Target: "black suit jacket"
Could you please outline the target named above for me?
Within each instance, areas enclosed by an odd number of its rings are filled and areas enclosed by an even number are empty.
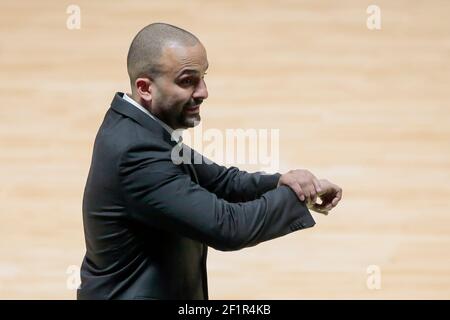
[[[86,252],[81,269],[81,284],[77,294],[78,299],[208,299],[206,260],[208,246],[224,251],[241,249],[315,225],[314,221],[305,205],[299,201],[291,189],[285,186],[275,188],[280,175],[250,174],[233,167],[227,168],[214,164],[174,164],[171,159],[171,151],[176,144],[161,125],[123,99],[123,93],[117,93],[114,98],[95,139],[92,161],[83,197],[83,218],[86,248]]]

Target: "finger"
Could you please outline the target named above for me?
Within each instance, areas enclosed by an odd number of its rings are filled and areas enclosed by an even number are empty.
[[[317,192],[314,185],[311,185],[310,188],[310,198],[312,202],[312,203],[316,203],[317,197]]]
[[[305,195],[303,190],[301,186],[297,182],[293,182],[288,186],[295,192],[297,196],[300,200],[301,201],[305,201]]]
[[[338,204],[339,200],[338,198],[334,198],[332,201],[332,203],[331,203],[334,208],[337,204]]]
[[[306,183],[302,185],[302,189],[308,202],[313,203],[315,203],[316,196],[316,192],[314,187],[312,183]]]
[[[307,200],[307,201],[311,201],[310,194],[310,188],[309,190],[308,186],[303,186],[302,188],[304,195]]]
[[[338,187],[337,187],[338,189],[335,197],[332,201],[333,207],[334,207],[338,204],[342,197],[342,189]]]
[[[338,192],[337,193],[337,197],[339,198],[339,202],[342,198],[342,188],[339,188]]]
[[[313,179],[313,183],[316,191],[317,193],[321,193],[322,191],[322,187],[320,181],[317,179]]]

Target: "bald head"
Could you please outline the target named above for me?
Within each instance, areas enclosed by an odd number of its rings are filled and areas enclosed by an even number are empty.
[[[148,110],[153,115],[174,129],[188,128],[197,125],[200,120],[200,104],[208,97],[208,93],[204,77],[208,68],[208,63],[206,50],[197,37],[187,31],[165,23],[153,23],[140,30],[133,40],[130,47],[127,60],[127,66],[131,84],[131,95],[132,99]]]
[[[164,48],[170,44],[174,44],[191,47],[196,45],[201,42],[194,35],[187,31],[172,25],[164,23],[153,23],[143,28],[134,38],[129,49],[127,60],[127,68],[132,88],[136,79],[140,77],[149,77],[154,78],[159,76],[163,71],[163,65],[159,62]]]

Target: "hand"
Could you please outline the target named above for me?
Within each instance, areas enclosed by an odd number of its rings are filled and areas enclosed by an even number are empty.
[[[278,184],[278,186],[285,185],[290,187],[297,195],[301,202],[307,200],[315,204],[317,198],[317,194],[322,191],[321,186],[319,181],[312,173],[307,170],[291,170],[280,177]]]
[[[307,203],[308,208],[319,213],[326,214],[333,208],[338,204],[342,197],[342,189],[338,186],[332,183],[325,179],[320,179],[320,183],[322,190],[318,195],[322,202],[318,204],[312,201]]]

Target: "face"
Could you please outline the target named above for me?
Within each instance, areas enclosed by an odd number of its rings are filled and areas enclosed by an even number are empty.
[[[208,98],[208,91],[204,80],[204,76],[208,66],[206,51],[200,43],[190,47],[174,43],[166,46],[163,50],[160,60],[162,72],[158,77],[150,80],[146,103],[151,113],[156,116],[174,129],[181,129],[193,127],[200,122],[200,106],[204,99]]]

